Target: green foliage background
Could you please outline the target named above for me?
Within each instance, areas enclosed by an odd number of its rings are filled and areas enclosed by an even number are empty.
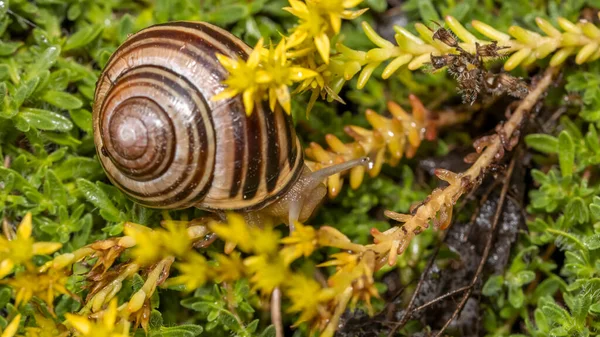
[[[108,57],[128,35],[150,25],[175,20],[203,20],[222,26],[252,45],[261,37],[275,39],[295,22],[290,15],[280,9],[288,5],[286,0],[155,0],[37,0],[0,0],[0,158],[10,157],[10,168],[0,165],[0,216],[15,224],[28,210],[34,214],[34,234],[39,240],[63,242],[62,252],[71,251],[94,241],[121,234],[124,220],[156,227],[162,214],[136,205],[108,183],[96,157],[92,135],[91,107],[96,80]],[[582,66],[569,66],[566,89],[581,96],[581,106],[570,107],[556,130],[530,135],[525,139],[533,154],[537,168],[530,172],[538,187],[530,192],[528,232],[522,233],[506,273],[489,278],[483,290],[490,303],[486,309],[485,326],[491,337],[516,333],[534,336],[594,336],[600,328],[600,225],[600,187],[597,167],[600,162],[600,144],[597,131],[600,124],[600,62]],[[401,11],[390,18],[383,15],[389,4],[383,0],[366,0],[363,5],[372,8],[364,16],[342,28],[342,39],[352,48],[366,50],[373,47],[360,29],[360,21],[386,20],[402,24],[414,32],[411,22],[437,20],[451,14],[465,24],[476,18],[504,32],[512,24],[538,31],[533,21],[537,15],[554,22],[559,15],[575,21],[585,7],[600,7],[599,1],[538,1],[410,0],[403,3]],[[245,280],[235,284],[234,306],[239,310],[241,322],[231,315],[220,286],[209,285],[188,296],[172,290],[159,291],[151,320],[151,336],[183,336],[206,335],[273,336],[274,332]],[[345,94],[349,102],[345,106],[318,102],[308,121],[304,116],[303,101],[308,97],[298,97],[294,103],[294,117],[303,142],[322,141],[328,132],[344,139],[343,125],[367,125],[362,114],[367,107],[382,113],[389,98],[405,106],[408,93],[416,93],[425,103],[442,95],[456,96],[454,82],[443,73],[411,72],[406,69],[387,81],[380,80],[377,72],[362,91],[351,81]],[[358,243],[368,243],[370,228],[387,229],[391,225],[380,216],[383,208],[405,213],[413,202],[422,200],[436,183],[414,178],[415,160],[404,160],[398,168],[385,167],[383,175],[367,181],[355,192],[346,187],[339,197],[323,206],[313,225],[332,224]],[[405,285],[419,275],[438,234],[428,231],[417,238],[400,260],[398,272]],[[469,135],[453,132],[419,150],[419,156],[446,154],[450,149],[470,143]],[[64,295],[55,307],[58,316],[77,310],[79,303]],[[9,288],[0,289],[0,308],[12,313]],[[142,285],[140,277],[133,279],[120,296],[125,298]],[[192,218],[202,215],[197,209],[170,213],[175,218]],[[75,274],[69,289],[82,294],[82,277]],[[525,289],[533,281],[540,283],[532,292]],[[544,251],[557,249],[550,259]],[[7,323],[0,317],[0,327]],[[305,268],[314,268],[315,261]]]

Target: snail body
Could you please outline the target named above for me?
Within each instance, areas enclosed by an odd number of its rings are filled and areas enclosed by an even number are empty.
[[[231,211],[266,214],[289,223],[307,218],[325,195],[325,188],[322,182],[326,176],[365,162],[365,160],[337,165],[312,173],[304,163],[300,142],[296,135],[290,118],[280,109],[271,110],[267,103],[258,103],[251,115],[246,115],[241,96],[215,102],[211,98],[223,90],[227,72],[215,57],[215,53],[246,59],[251,51],[250,47],[225,30],[203,22],[174,22],[146,28],[128,38],[109,59],[97,83],[93,112],[94,140],[100,161],[111,182],[137,203],[151,208],[168,209],[180,209],[192,206],[216,212]]]

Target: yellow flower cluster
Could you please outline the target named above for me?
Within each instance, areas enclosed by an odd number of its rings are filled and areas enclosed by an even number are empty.
[[[508,57],[504,64],[504,70],[511,71],[520,65],[527,66],[538,60],[551,56],[550,66],[559,66],[569,57],[575,54],[575,63],[580,64],[600,59],[600,29],[591,22],[583,21],[575,23],[563,18],[556,19],[561,31],[543,18],[536,18],[536,24],[545,35],[516,26],[509,27],[508,34],[480,21],[475,20],[471,23],[474,29],[489,40],[480,39],[470,32],[454,17],[448,15],[445,19],[446,25],[460,40],[459,46],[468,52],[475,53],[476,43],[483,45],[496,41],[499,46],[508,48],[499,51]],[[419,36],[410,33],[405,27],[394,26],[396,44],[381,37],[366,21],[362,25],[366,35],[377,47],[366,52],[353,50],[339,43],[336,48],[340,53],[332,58],[332,68],[336,69],[337,79],[332,81],[339,84],[334,89],[339,91],[345,82],[359,74],[357,85],[359,89],[364,87],[374,70],[382,64],[387,63],[382,74],[383,79],[387,79],[403,66],[407,66],[410,70],[417,70],[431,61],[431,55],[437,56],[455,52],[453,48],[438,40],[433,39],[434,30],[421,23],[414,24]]]
[[[289,0],[290,6],[283,9],[297,17],[298,23],[287,36],[283,36],[278,44],[266,48],[262,39],[256,45],[247,60],[235,59],[222,55],[217,55],[220,62],[230,74],[224,82],[227,86],[225,90],[213,97],[213,100],[227,99],[242,94],[246,112],[249,116],[256,106],[267,97],[271,109],[275,109],[276,102],[289,114],[291,110],[291,101],[290,86],[298,84],[294,93],[313,91],[307,110],[307,114],[319,96],[324,97],[328,95],[333,98],[339,99],[331,88],[336,85],[330,82],[332,75],[330,68],[331,39],[339,33],[343,19],[353,20],[367,10],[350,11],[364,0]]]
[[[287,237],[280,240],[279,235],[271,226],[258,227],[250,227],[240,215],[230,214],[227,223],[214,223],[210,227],[219,237],[232,243],[249,256],[241,260],[237,254],[230,256],[237,261],[232,269],[236,270],[234,277],[248,276],[254,287],[265,296],[269,295],[278,287],[291,302],[288,312],[300,314],[295,326],[310,321],[312,329],[322,331],[322,336],[330,336],[349,300],[353,306],[360,299],[370,307],[370,299],[378,296],[374,284],[373,273],[375,265],[372,252],[366,252],[363,246],[352,243],[345,235],[333,228],[327,226],[316,229],[299,223],[295,223],[295,230]],[[334,260],[320,266],[334,266],[338,269],[335,274],[329,278],[327,286],[323,286],[310,277],[292,270],[290,266],[298,258],[310,256],[316,249],[328,246],[361,253],[356,254],[342,253],[336,255]],[[214,275],[215,271],[208,271],[208,275]],[[312,296],[305,296],[308,292]]]
[[[37,255],[48,255],[54,253],[63,246],[59,243],[49,242],[35,242],[32,236],[32,213],[27,213],[23,218],[15,233],[5,233],[6,237],[0,235],[0,280],[0,284],[7,284],[15,290],[15,305],[18,307],[29,302],[32,297],[38,297],[44,301],[52,311],[54,298],[60,294],[69,294],[65,286],[68,277],[62,265],[54,265],[53,260],[43,266],[38,267],[33,263],[32,258]]]
[[[18,227],[16,234],[12,239],[0,236],[0,280],[12,272],[15,266],[22,265],[33,271],[34,267],[31,260],[34,255],[47,255],[53,253],[62,247],[61,243],[47,242],[34,242],[32,236],[32,217],[31,213],[27,213]]]
[[[117,324],[118,313],[117,304],[117,300],[113,299],[110,303],[107,309],[103,313],[102,317],[95,322],[86,317],[67,313],[65,316],[67,323],[71,325],[76,331],[75,336],[97,337],[124,337],[129,336],[130,325],[128,321],[124,320],[120,320]]]
[[[191,240],[186,226],[183,226],[168,220],[165,224],[166,229],[153,229],[140,225],[132,223],[125,223],[124,228],[124,233],[133,240],[132,245],[132,253],[136,258],[135,262],[142,266],[150,265],[165,257],[170,256],[182,257],[191,249]]]
[[[309,148],[305,150],[307,157],[313,160],[306,163],[314,170],[369,155],[373,160],[373,166],[367,171],[372,178],[378,175],[384,162],[395,167],[403,156],[410,158],[415,154],[423,139],[433,140],[436,136],[435,124],[427,110],[416,96],[410,94],[409,101],[412,107],[412,114],[407,113],[404,109],[394,102],[388,102],[388,107],[391,117],[384,117],[369,109],[365,114],[367,120],[373,129],[371,130],[356,126],[347,126],[344,131],[356,141],[349,143],[344,143],[334,135],[328,134],[325,139],[330,149],[325,149],[316,143],[311,143]],[[336,197],[339,193],[343,183],[340,173],[327,178],[328,193],[331,198]],[[360,165],[350,170],[350,187],[356,189],[362,183],[366,168]]]

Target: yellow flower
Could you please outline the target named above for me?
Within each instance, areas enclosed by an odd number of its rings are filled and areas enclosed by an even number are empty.
[[[13,319],[6,327],[0,336],[1,337],[13,337],[16,333],[20,324],[21,316],[21,314],[17,314]]]
[[[314,44],[325,64],[329,64],[330,46],[330,37],[335,34],[339,33],[342,19],[354,19],[364,13],[367,9],[365,9],[353,12],[347,9],[357,6],[363,0],[307,0],[303,2],[299,0],[289,0],[290,7],[282,8],[300,19],[299,25],[294,30],[290,37],[290,41],[291,46],[298,46],[308,39],[312,39]],[[331,30],[334,34],[329,34]]]
[[[127,337],[129,334],[129,322],[124,320],[120,326],[116,324],[118,311],[116,298],[109,303],[109,306],[104,313],[102,318],[97,322],[93,322],[86,317],[75,315],[68,313],[64,315],[68,323],[72,325],[77,332],[77,335],[93,337]]]
[[[32,217],[31,213],[27,213],[22,220],[17,230],[16,236],[13,240],[9,240],[4,237],[0,236],[0,279],[11,273],[15,266],[23,264],[30,270],[34,269],[34,266],[31,262],[31,258],[35,255],[47,255],[53,253],[62,247],[63,244],[51,242],[35,242],[31,236],[32,232]]]
[[[218,264],[214,269],[216,276],[214,281],[221,282],[235,281],[240,279],[243,275],[243,270],[244,266],[239,252],[234,252],[229,255],[218,254],[214,257]]]
[[[68,277],[64,271],[51,268],[47,271],[43,273],[28,271],[19,273],[14,277],[0,281],[1,284],[6,284],[10,286],[16,291],[15,304],[17,307],[28,302],[34,296],[43,300],[52,310],[54,298],[60,294],[70,294],[65,286]]]
[[[280,233],[278,231],[274,231],[270,225],[266,225],[262,228],[258,228],[256,227],[250,228],[251,240],[253,247],[252,249],[254,253],[258,255],[263,254],[271,254],[277,252],[279,244],[280,237]]]
[[[291,233],[291,235],[281,240],[286,246],[282,251],[282,254],[285,258],[286,263],[290,263],[301,256],[307,257],[312,254],[312,253],[318,245],[318,242],[316,232],[314,228],[310,226],[305,226],[298,222],[295,222],[295,231]]]
[[[222,223],[214,222],[209,225],[210,229],[223,240],[234,243],[244,252],[250,252],[252,248],[252,239],[249,228],[244,219],[240,214],[230,213],[227,216],[227,223]]]
[[[158,232],[144,226],[132,223],[125,223],[124,228],[124,233],[135,240],[135,245],[132,250],[132,255],[135,256],[136,262],[141,265],[148,265],[160,259],[163,252],[160,244],[161,236]]]
[[[336,296],[333,290],[328,288],[324,289],[314,280],[301,274],[294,274],[286,280],[285,284],[286,288],[286,296],[292,301],[292,305],[289,307],[288,312],[293,313],[301,312],[300,316],[293,326],[297,326],[302,323],[312,320],[318,313],[320,309],[323,310],[326,308],[320,308],[324,302],[325,304]]]
[[[271,109],[275,110],[275,103],[277,100],[287,114],[291,114],[291,103],[290,94],[288,86],[292,85],[295,82],[302,81],[317,76],[317,73],[309,69],[293,65],[290,61],[289,63],[286,56],[286,42],[284,37],[275,49],[270,48],[264,60],[263,69],[259,75],[258,81],[268,85],[269,100]]]
[[[288,271],[282,257],[278,255],[270,257],[265,255],[250,256],[244,260],[244,264],[248,273],[251,275],[250,281],[254,284],[254,289],[258,289],[264,293],[262,294],[269,294],[286,280]]]
[[[66,337],[70,335],[70,332],[66,330],[65,326],[56,322],[51,318],[47,318],[42,315],[38,313],[34,313],[35,322],[36,326],[29,326],[25,327],[25,337]]]
[[[252,227],[247,224],[242,216],[234,213],[227,214],[228,223],[221,223],[215,222],[209,225],[212,231],[222,239],[237,246],[243,251],[247,253],[253,252],[257,254],[269,254],[278,250],[279,233],[273,230],[271,224],[267,223],[263,224],[263,227]]]
[[[214,96],[211,100],[216,101],[231,98],[239,94],[243,94],[243,101],[247,116],[252,114],[254,108],[255,102],[261,99],[260,95],[259,86],[256,81],[258,68],[261,54],[263,49],[263,39],[260,39],[249,56],[247,61],[239,59],[233,59],[221,54],[216,55],[219,61],[229,73],[228,78],[223,82],[228,86],[224,91]]]
[[[211,275],[210,270],[205,257],[195,252],[189,252],[186,261],[175,265],[175,267],[180,271],[180,275],[169,279],[165,282],[165,286],[172,285],[185,285],[187,291],[192,291],[202,286]]]
[[[126,223],[124,229],[125,234],[135,240],[135,247],[131,250],[136,259],[136,263],[143,265],[149,265],[165,257],[170,256],[182,257],[186,255],[191,248],[191,240],[187,231],[187,227],[180,222],[166,221],[165,224],[166,229],[156,229],[154,230],[144,226],[132,223]]]
[[[340,294],[351,285],[353,291],[352,295],[351,308],[354,307],[359,299],[365,301],[370,315],[373,315],[373,309],[369,300],[373,297],[379,298],[373,275],[373,271],[375,267],[375,254],[371,251],[367,251],[362,254],[354,254],[344,253],[334,254],[335,260],[324,263],[318,266],[336,265],[338,268],[335,274],[329,278],[328,283],[331,288],[334,289],[336,294]]]
[[[307,0],[308,4],[312,4],[316,7],[323,13],[329,17],[330,23],[333,30],[337,35],[339,33],[341,26],[341,20],[344,19],[351,20],[356,18],[368,10],[368,8],[353,12],[348,9],[358,6],[364,0]]]
[[[315,5],[297,0],[289,0],[291,7],[285,7],[284,9],[300,19],[300,23],[294,30],[294,31],[289,38],[291,46],[296,46],[301,44],[307,39],[312,39],[315,46],[324,62],[327,64],[329,63],[330,47],[330,40],[328,34],[327,35],[329,27],[326,20],[320,15],[320,11]]]
[[[224,91],[216,95],[212,100],[220,100],[232,97],[243,92],[243,98],[245,109],[248,116],[252,113],[254,105],[261,100],[263,96],[268,95],[271,109],[274,110],[277,101],[287,114],[291,114],[291,101],[289,87],[294,83],[318,75],[315,72],[295,65],[288,61],[286,54],[286,42],[283,38],[275,48],[265,49],[261,38],[246,62],[229,58],[223,55],[217,55],[219,60],[229,73],[229,78],[223,82],[229,86]]]
[[[187,230],[187,226],[174,222],[166,222],[165,224],[166,230],[159,230],[161,238],[160,242],[165,249],[171,254],[169,255],[174,255],[177,257],[182,257],[186,255],[191,248],[192,243],[189,235]]]

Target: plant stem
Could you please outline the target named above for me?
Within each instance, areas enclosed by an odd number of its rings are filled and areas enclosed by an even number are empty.
[[[397,254],[402,253],[413,237],[423,229],[429,226],[429,222],[445,207],[450,204],[450,209],[458,199],[472,187],[491,165],[500,158],[504,150],[503,138],[496,136],[491,139],[484,150],[476,161],[467,171],[447,177],[450,184],[445,189],[434,191],[418,209],[414,215],[403,215],[387,211],[386,215],[390,218],[405,222],[403,226],[390,229],[376,237],[376,243],[368,247],[380,255],[380,266],[387,262],[394,265]],[[522,100],[510,118],[499,130],[503,135],[505,139],[509,139],[514,135],[527,114],[534,106],[543,94],[552,83],[553,78],[557,72],[557,67],[548,68],[533,90]]]

